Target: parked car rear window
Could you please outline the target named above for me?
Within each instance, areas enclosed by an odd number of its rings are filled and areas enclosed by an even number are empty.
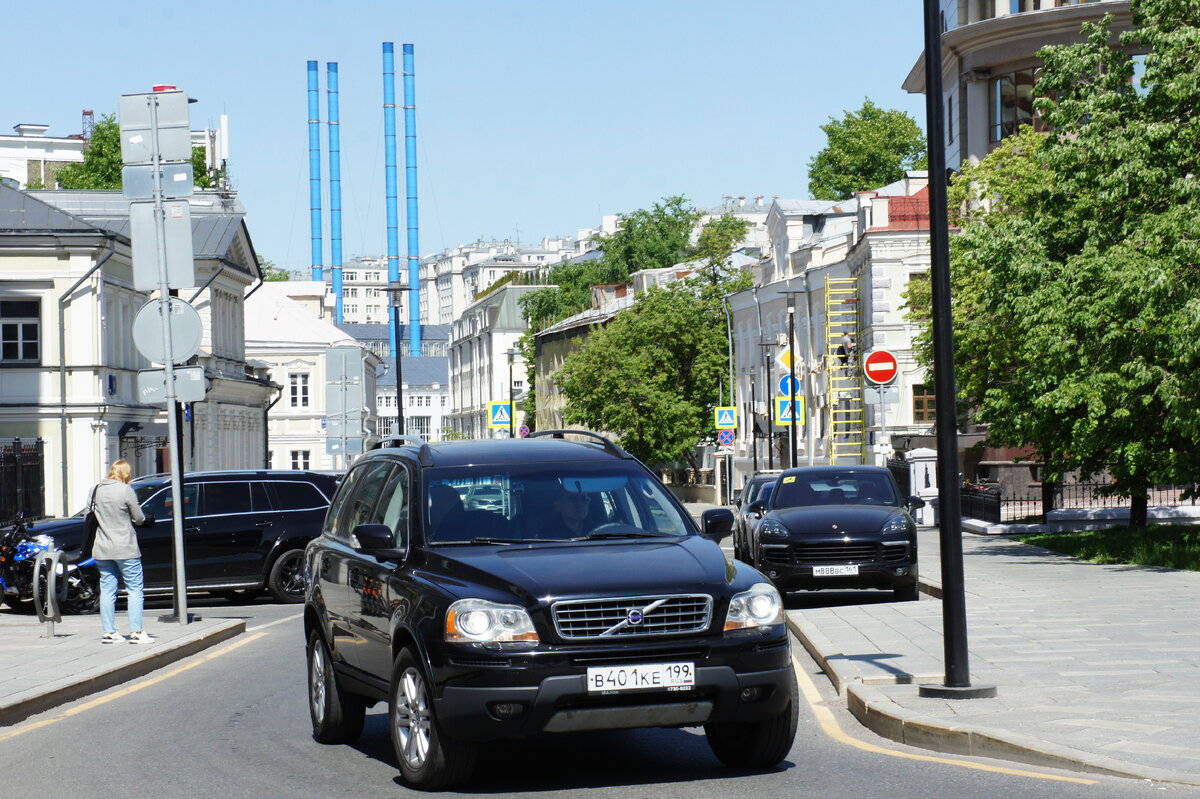
[[[327,507],[329,500],[312,483],[297,481],[281,481],[271,481],[280,509],[297,510]]]

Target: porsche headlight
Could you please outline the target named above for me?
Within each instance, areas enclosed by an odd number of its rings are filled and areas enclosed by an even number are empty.
[[[730,602],[724,626],[724,631],[742,630],[779,624],[783,622],[783,605],[779,592],[769,583],[757,583],[747,591],[735,595]]]
[[[535,646],[540,642],[529,614],[519,606],[498,604],[478,599],[463,599],[455,602],[448,608],[445,621],[445,640],[449,642],[470,643],[502,646]]]
[[[903,514],[896,514],[889,518],[883,526],[881,530],[881,534],[908,534],[910,531],[910,523],[907,516]]]
[[[780,522],[774,519],[765,519],[759,528],[759,536],[768,536],[787,537],[789,533],[786,527]]]

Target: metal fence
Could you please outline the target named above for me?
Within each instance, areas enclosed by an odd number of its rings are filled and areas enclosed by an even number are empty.
[[[0,526],[12,525],[21,519],[38,519],[45,517],[44,441],[40,438],[30,442],[15,438],[10,441],[0,442]]]
[[[1044,512],[1041,486],[1032,487],[1022,494],[1002,495],[998,486],[969,485],[963,487],[960,494],[963,516],[993,523],[1004,523],[1020,521],[1040,522]],[[1087,509],[1126,508],[1130,506],[1130,498],[1105,494],[1112,484],[1094,483],[1061,483],[1054,486],[1052,509]],[[1196,498],[1182,501],[1181,496],[1191,486],[1157,486],[1149,490],[1148,506],[1171,507],[1189,504],[1196,505]]]

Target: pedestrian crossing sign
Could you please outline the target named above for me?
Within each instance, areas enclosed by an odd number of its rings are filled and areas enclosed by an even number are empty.
[[[804,396],[792,397],[777,397],[775,399],[775,424],[783,426],[788,426],[796,423],[803,424],[805,417],[805,400]]]
[[[737,411],[736,407],[728,406],[715,408],[715,426],[718,430],[733,429],[737,427]]]
[[[506,428],[510,426],[512,422],[511,405],[507,402],[493,401],[489,403],[489,428]]]

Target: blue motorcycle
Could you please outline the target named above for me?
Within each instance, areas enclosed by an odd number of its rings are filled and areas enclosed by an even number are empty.
[[[0,532],[0,594],[10,607],[25,612],[33,612],[35,565],[39,553],[53,551],[56,545],[50,536],[32,533],[21,520]],[[100,596],[97,571],[90,555],[90,545],[76,550],[63,552],[58,564],[56,579],[56,592],[59,606],[63,612],[70,614],[86,614],[98,611]],[[40,594],[44,595],[46,575],[42,574],[38,578],[42,583]]]

